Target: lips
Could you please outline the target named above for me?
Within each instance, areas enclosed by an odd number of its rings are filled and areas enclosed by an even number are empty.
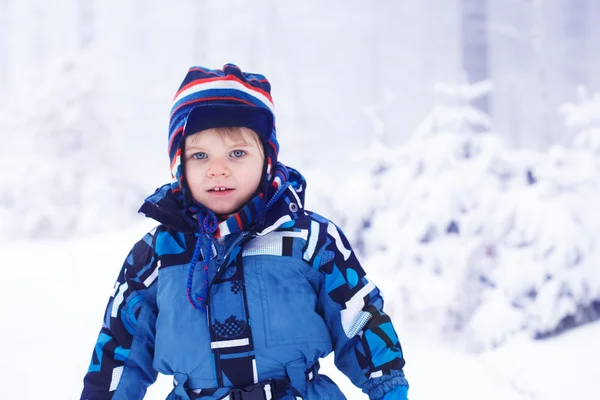
[[[235,189],[223,186],[217,186],[212,188],[207,191],[210,195],[220,197],[226,196],[233,192],[234,190]]]
[[[214,187],[208,190],[209,192],[213,192],[217,193],[230,191],[234,189],[222,186],[216,186],[218,187]]]

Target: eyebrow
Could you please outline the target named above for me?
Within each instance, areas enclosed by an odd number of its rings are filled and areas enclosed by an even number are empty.
[[[231,144],[227,146],[230,147],[244,147],[248,148],[252,147],[252,145],[248,143],[244,142],[236,142]],[[192,143],[192,144],[188,146],[186,144],[186,151],[194,149],[195,150],[201,150],[205,151],[206,149],[203,147]]]
[[[249,143],[245,142],[235,142],[228,146],[233,147],[251,147],[253,146]]]

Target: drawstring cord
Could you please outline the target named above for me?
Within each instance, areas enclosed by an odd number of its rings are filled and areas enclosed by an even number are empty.
[[[271,199],[267,204],[267,201],[263,202],[264,205],[262,210],[261,213],[259,221],[260,221],[260,226],[264,228],[266,217],[267,212],[273,205],[281,196],[286,189],[290,186],[289,182],[285,182],[273,195]]]
[[[218,220],[213,212],[208,211],[204,214],[199,213],[197,207],[190,207],[190,211],[194,213],[198,213],[198,236],[191,262],[189,266],[186,292],[188,300],[195,309],[202,311],[206,311],[206,301],[208,286],[208,272],[209,264],[212,253],[212,240],[206,240],[204,248],[202,249],[202,241],[205,233],[212,239],[218,227]],[[196,266],[201,250],[203,250],[204,278],[203,286],[200,292],[192,294],[192,290],[193,278]]]
[[[218,227],[219,222],[215,214],[211,211],[207,209],[201,209],[195,205],[188,208],[190,212],[197,215],[198,229],[198,238],[196,242],[193,255],[189,267],[187,280],[186,293],[188,301],[195,309],[202,311],[206,311],[206,303],[208,287],[208,272],[212,251],[213,240]],[[288,174],[284,173],[282,177],[283,183],[271,197],[267,203],[266,199],[270,182],[265,180],[262,194],[263,198],[263,206],[259,216],[260,226],[264,226],[267,212],[289,187]],[[200,292],[193,293],[193,279],[197,263],[201,252],[203,253],[204,280],[202,288]],[[203,245],[204,234],[208,234],[208,240],[204,240],[204,247]]]
[[[286,189],[290,186],[290,182],[285,182],[275,193],[272,197],[270,201],[266,204],[265,210],[266,210],[270,209],[273,205],[281,196]]]

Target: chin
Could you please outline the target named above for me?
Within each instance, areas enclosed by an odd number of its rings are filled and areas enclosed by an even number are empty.
[[[236,212],[242,208],[246,203],[239,201],[230,201],[234,199],[228,199],[231,200],[225,203],[221,202],[211,202],[207,201],[206,203],[199,202],[203,204],[214,213],[221,215],[231,214]]]
[[[209,207],[211,211],[212,211],[216,214],[220,214],[221,215],[226,214],[230,214],[236,211],[238,209],[228,206],[217,206],[213,207]]]

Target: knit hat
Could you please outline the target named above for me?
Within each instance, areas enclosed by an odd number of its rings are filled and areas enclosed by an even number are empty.
[[[226,64],[222,70],[213,70],[200,67],[191,67],[174,98],[170,117],[168,150],[170,159],[172,180],[171,185],[172,191],[185,205],[189,206],[185,193],[187,189],[182,181],[183,177],[181,158],[182,145],[186,136],[205,129],[228,126],[243,126],[252,129],[260,136],[265,152],[267,181],[272,181],[272,169],[277,163],[279,145],[276,137],[274,107],[270,92],[271,88],[270,83],[263,75],[243,72],[234,64]]]

